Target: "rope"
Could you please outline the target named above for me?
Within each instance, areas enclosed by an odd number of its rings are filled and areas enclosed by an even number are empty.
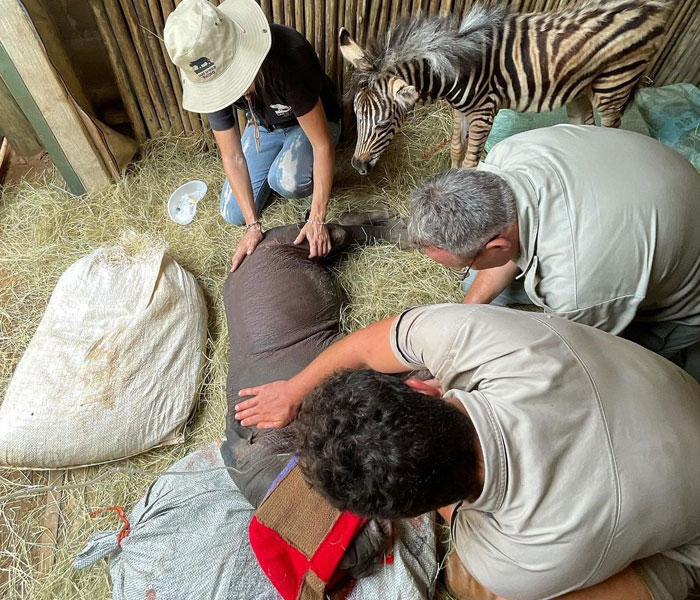
[[[121,543],[124,538],[128,537],[131,531],[129,522],[125,514],[123,507],[117,505],[98,509],[90,513],[90,517],[94,518],[101,513],[109,511],[114,511],[124,524],[117,535],[117,544],[121,549]]]

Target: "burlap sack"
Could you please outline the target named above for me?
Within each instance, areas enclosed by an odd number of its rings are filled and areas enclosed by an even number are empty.
[[[25,468],[64,468],[99,463],[131,456],[159,445],[178,443],[195,402],[206,334],[207,313],[204,298],[193,276],[165,254],[164,249],[147,244],[140,238],[121,245],[102,248],[72,264],[61,276],[37,330],[16,369],[0,409],[0,463]]]

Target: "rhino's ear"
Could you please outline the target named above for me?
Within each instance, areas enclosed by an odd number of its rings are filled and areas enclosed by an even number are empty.
[[[413,106],[418,101],[420,96],[415,87],[409,84],[401,78],[393,78],[390,82],[390,88],[396,100],[403,108],[407,110]]]
[[[364,50],[355,42],[346,28],[341,27],[339,34],[339,42],[341,53],[344,59],[354,66],[356,68],[365,68],[369,67],[369,63],[366,58]]]

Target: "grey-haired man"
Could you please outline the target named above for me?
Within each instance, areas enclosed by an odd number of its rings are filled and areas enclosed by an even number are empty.
[[[479,270],[475,277],[465,277],[465,303],[534,304],[548,312],[626,337],[676,362],[700,381],[700,175],[684,157],[655,140],[632,132],[584,126],[563,125],[521,133],[497,144],[476,170],[450,170],[423,184],[413,195],[409,232],[414,244],[435,261],[451,267]]]

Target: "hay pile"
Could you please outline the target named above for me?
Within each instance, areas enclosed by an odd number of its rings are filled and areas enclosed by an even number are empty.
[[[62,485],[80,484],[101,477],[88,487],[61,491],[61,512],[57,548],[49,567],[35,564],[46,511],[45,495],[19,500],[6,497],[31,485],[46,484],[46,474],[0,470],[0,597],[5,599],[98,600],[111,598],[106,561],[78,573],[69,566],[92,532],[120,526],[112,512],[91,520],[88,513],[99,507],[122,505],[129,511],[158,473],[191,451],[222,435],[225,421],[225,384],[228,356],[228,341],[220,296],[232,252],[244,229],[228,225],[220,218],[218,192],[224,177],[217,154],[202,152],[201,139],[168,137],[150,142],[139,160],[120,182],[100,192],[76,199],[69,195],[60,176],[51,171],[40,182],[22,183],[6,188],[0,201],[0,399],[41,317],[58,278],[71,263],[100,246],[117,242],[122,231],[131,230],[166,241],[171,256],[195,275],[206,296],[209,312],[209,331],[206,370],[198,405],[182,446],[159,449],[115,464],[69,471]],[[400,251],[388,245],[355,250],[334,267],[352,303],[344,313],[344,327],[351,330],[415,304],[459,300],[457,276],[414,252]],[[425,161],[420,156],[451,134],[451,117],[447,108],[422,107],[394,142],[369,178],[361,178],[349,166],[352,147],[338,152],[339,171],[330,205],[330,219],[342,211],[387,207],[406,215],[409,193],[420,181],[450,165],[447,147]],[[170,221],[165,210],[169,193],[187,179],[204,179],[210,188],[192,224],[185,228]],[[301,221],[309,201],[280,200],[266,210],[263,217],[264,228]],[[115,466],[130,469],[115,473]]]

